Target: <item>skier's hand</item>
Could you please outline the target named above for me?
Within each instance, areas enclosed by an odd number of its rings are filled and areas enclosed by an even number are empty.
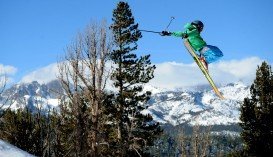
[[[182,35],[182,38],[187,38],[188,36],[186,33]]]
[[[163,36],[169,36],[173,33],[166,31],[162,31],[161,34]]]

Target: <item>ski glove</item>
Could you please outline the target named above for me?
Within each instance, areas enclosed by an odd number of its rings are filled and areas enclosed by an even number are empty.
[[[161,34],[163,36],[169,36],[173,33],[166,31],[162,31]]]
[[[182,38],[187,38],[188,36],[186,33],[184,34],[182,34]]]

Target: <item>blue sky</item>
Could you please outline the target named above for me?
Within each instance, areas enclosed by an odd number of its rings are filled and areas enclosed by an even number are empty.
[[[47,66],[57,61],[64,53],[65,48],[73,40],[77,33],[81,31],[92,21],[106,19],[109,25],[111,24],[112,12],[119,0],[30,0],[0,0],[0,66],[9,69],[14,69],[10,73],[14,82],[19,81],[26,75],[36,70]],[[273,61],[273,45],[272,41],[273,33],[273,1],[269,0],[197,0],[193,1],[177,0],[127,0],[135,18],[135,22],[139,24],[139,29],[158,31],[164,30],[168,24],[171,16],[175,17],[168,31],[173,31],[182,30],[185,23],[198,19],[202,21],[205,25],[202,35],[206,42],[211,45],[216,45],[223,51],[224,55],[222,61],[232,62],[234,60],[243,60],[246,58],[256,57],[260,60],[265,60],[271,64]],[[162,37],[157,34],[143,32],[143,36],[138,43],[137,54],[151,54],[151,59],[153,63],[158,64],[166,62],[173,62],[191,64],[192,60],[184,47],[180,38],[170,37]]]

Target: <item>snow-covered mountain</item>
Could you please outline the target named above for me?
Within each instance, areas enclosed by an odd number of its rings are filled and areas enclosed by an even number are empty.
[[[62,92],[61,87],[59,82],[55,80],[55,81],[50,82],[47,84],[40,84],[36,81],[29,83],[17,84],[4,91],[2,95],[0,97],[0,103],[4,104],[3,109],[10,107],[11,109],[15,109],[22,108],[26,106],[32,110],[34,110],[37,108],[42,110],[46,110],[50,109],[55,108],[58,106],[59,102],[59,97]]]
[[[210,88],[205,89],[201,90],[196,89],[194,90],[185,90],[181,89],[173,91],[164,90],[156,89],[152,89],[154,92],[154,94],[149,102],[149,106],[147,110],[143,112],[152,114],[155,120],[164,123],[169,123],[173,125],[177,125],[185,123],[192,125],[198,124],[201,125],[224,125],[235,124],[239,122],[239,118],[240,114],[239,109],[243,99],[250,96],[249,87],[244,85],[243,83],[233,83],[219,88],[220,92],[224,94],[225,100],[218,98]]]
[[[244,98],[250,96],[249,87],[240,82],[226,85],[219,88],[220,91],[226,99],[222,100],[217,97],[209,86],[203,86],[191,88],[167,90],[149,86],[145,86],[145,90],[152,91],[153,95],[147,106],[148,108],[142,113],[150,113],[156,121],[166,124],[178,125],[185,123],[193,125],[195,124],[208,125],[224,125],[235,124],[239,122],[239,114],[240,116],[239,108]],[[15,85],[5,91],[0,99],[3,102],[7,97],[10,101],[5,105],[6,107],[10,105],[12,109],[17,109],[26,105],[34,109],[38,107],[41,109],[49,109],[57,107],[59,102],[58,93],[63,92],[60,89],[60,85],[56,80],[47,84],[42,85],[37,82],[34,82],[26,84]]]

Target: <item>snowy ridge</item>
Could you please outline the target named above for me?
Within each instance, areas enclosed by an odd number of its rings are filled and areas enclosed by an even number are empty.
[[[9,107],[14,110],[21,108],[27,107],[33,111],[36,109],[42,110],[46,111],[50,109],[57,108],[59,104],[58,94],[61,90],[60,89],[56,89],[56,87],[59,88],[59,84],[54,81],[47,84],[40,84],[36,81],[35,81],[31,83],[27,83],[19,84],[15,85],[6,90],[0,97],[0,106],[4,101],[5,103],[5,104],[2,109],[8,108]],[[5,102],[5,100],[9,101]]]
[[[192,125],[198,124],[201,125],[226,125],[238,123],[240,114],[239,109],[243,99],[250,96],[249,87],[240,82],[234,83],[228,84],[219,88],[219,91],[223,93],[223,96],[227,99],[223,100],[219,99],[214,93],[210,86],[198,86],[190,88],[165,89],[146,85],[144,89],[152,92],[152,96],[147,105],[147,109],[143,111],[143,115],[149,113],[153,116],[154,120],[164,124],[168,124],[177,125],[186,123]],[[53,92],[57,91],[61,91],[59,85],[55,82],[41,85],[37,82],[31,82],[33,83],[16,85],[5,91],[0,99],[0,103],[8,96],[12,99],[11,109],[18,109],[27,106],[35,111],[35,107],[46,111],[53,108],[58,108],[59,102],[58,96]]]
[[[250,96],[249,87],[245,86],[243,83],[239,82],[240,83],[229,84],[219,89],[223,94],[226,99],[222,100],[217,97],[212,90],[198,91],[168,91],[158,92],[154,94],[149,102],[148,108],[142,113],[148,113],[152,114],[155,120],[162,123],[169,123],[173,125],[177,125],[185,123],[192,125],[226,125],[238,123],[240,114],[239,109],[243,99]]]

